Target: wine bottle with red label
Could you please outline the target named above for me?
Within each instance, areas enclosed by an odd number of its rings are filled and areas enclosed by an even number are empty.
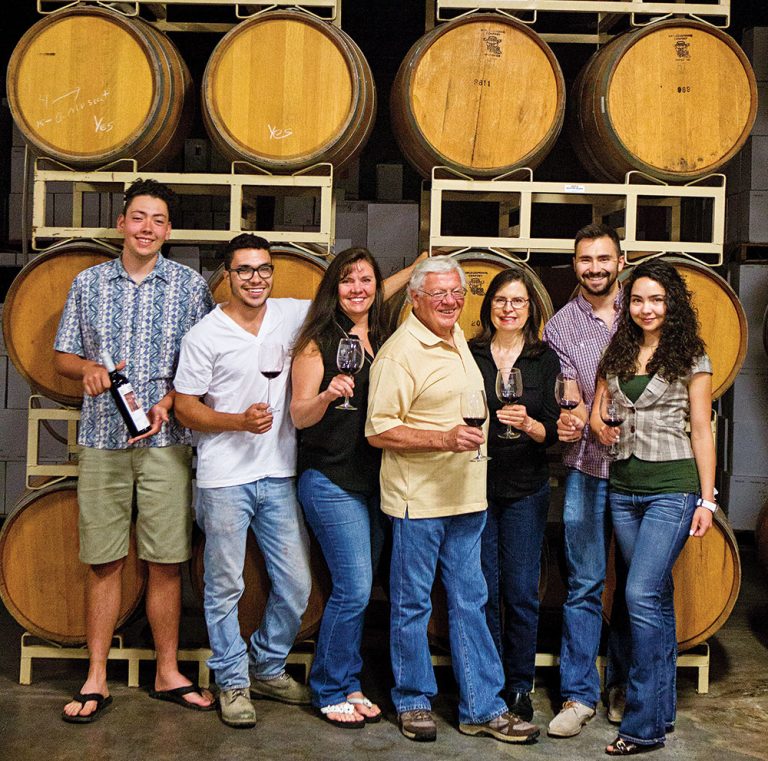
[[[145,434],[151,429],[151,423],[137,399],[133,388],[127,377],[115,369],[115,364],[107,351],[101,351],[102,362],[109,374],[111,381],[110,391],[118,410],[126,425],[132,438]]]

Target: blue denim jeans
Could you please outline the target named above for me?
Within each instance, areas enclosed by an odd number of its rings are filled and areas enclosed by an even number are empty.
[[[626,708],[619,732],[620,736],[636,744],[654,744],[664,741],[666,728],[674,724],[676,716],[676,662],[677,648],[673,593],[672,568],[688,537],[697,495],[685,493],[671,493],[656,495],[623,494],[612,492],[610,501],[616,539],[628,566],[626,597],[632,641]]]
[[[480,541],[485,519],[485,511],[449,517],[393,520],[393,544],[390,582],[391,604],[391,656],[395,685],[392,691],[392,698],[397,712],[431,708],[430,699],[438,693],[427,638],[427,626],[431,612],[430,597],[438,562],[447,597],[450,644],[453,668],[459,691],[459,722],[464,723],[485,723],[508,710],[500,695],[504,685],[503,668],[485,619],[484,608],[487,601],[487,589],[481,568]]]
[[[563,609],[563,630],[560,665],[561,693],[564,700],[574,700],[593,708],[597,705],[600,695],[600,684],[596,663],[602,631],[602,595],[611,530],[610,515],[608,507],[608,481],[568,468],[565,486],[564,522],[565,550],[568,573],[568,593]],[[614,623],[609,631],[608,652],[607,685],[624,684],[629,655],[629,638],[625,627],[626,617],[622,612],[624,603],[621,594],[621,584],[617,584],[618,593],[614,599]]]
[[[342,703],[350,693],[360,690],[360,673],[363,664],[360,652],[365,612],[369,600],[373,575],[372,546],[380,554],[383,538],[383,530],[378,496],[368,498],[362,494],[347,491],[338,486],[317,470],[307,470],[299,477],[298,494],[307,520],[320,545],[331,575],[332,591],[324,610],[318,638],[316,652],[309,680],[314,704],[319,707]]]
[[[212,655],[207,665],[216,672],[216,682],[222,690],[249,686],[249,667],[256,678],[276,677],[283,671],[286,658],[295,640],[311,589],[308,536],[296,497],[294,478],[265,478],[251,483],[229,487],[199,489],[196,520],[206,535],[204,558],[204,608]],[[264,559],[271,584],[271,589],[260,625],[251,637],[249,655],[240,633],[238,618],[238,603],[244,591],[243,573],[248,529],[253,530]]]
[[[546,483],[534,494],[515,500],[502,502],[489,500],[486,523],[482,537],[482,566],[488,589],[488,603],[486,607],[486,617],[491,634],[503,661],[507,691],[530,692],[533,688],[539,609],[539,583],[541,551],[546,524],[550,497],[550,485]],[[502,601],[504,608],[504,626],[500,625]]]

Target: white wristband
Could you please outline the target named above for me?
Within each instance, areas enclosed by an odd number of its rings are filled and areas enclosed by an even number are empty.
[[[696,505],[698,507],[703,507],[708,510],[713,514],[718,510],[718,505],[714,502],[702,498],[698,498]]]

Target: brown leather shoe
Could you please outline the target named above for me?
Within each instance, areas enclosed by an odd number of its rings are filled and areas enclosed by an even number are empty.
[[[407,711],[398,714],[398,726],[401,732],[406,738],[419,742],[428,742],[435,741],[437,729],[433,715],[431,711],[423,709]]]
[[[514,743],[531,743],[540,735],[539,727],[523,720],[511,713],[506,712],[495,718],[482,724],[459,724],[459,731],[466,735],[489,736],[503,742]]]

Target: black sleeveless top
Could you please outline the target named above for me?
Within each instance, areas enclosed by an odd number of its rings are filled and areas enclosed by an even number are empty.
[[[344,399],[340,398],[330,403],[322,419],[314,425],[298,431],[298,453],[297,470],[299,475],[310,468],[322,473],[337,486],[346,490],[371,495],[378,492],[381,451],[369,445],[364,433],[367,410],[370,368],[372,359],[367,353],[364,366],[355,376],[355,391],[349,402],[358,409],[354,411],[335,409]],[[339,339],[346,337],[353,324],[345,314],[337,310],[336,317],[336,335],[332,335],[319,347],[325,371],[320,386],[321,392],[327,388],[332,378],[339,374],[336,363],[336,355]]]

